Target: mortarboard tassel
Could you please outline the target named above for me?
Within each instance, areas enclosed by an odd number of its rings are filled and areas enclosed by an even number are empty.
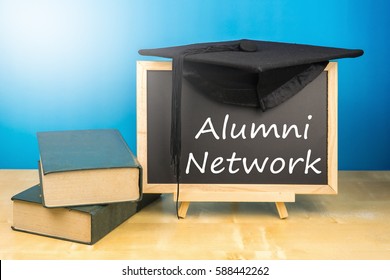
[[[173,170],[177,185],[176,210],[178,219],[180,219],[178,212],[180,184],[180,169],[181,147],[181,101],[182,83],[183,65],[185,56],[189,55],[214,52],[233,51],[243,51],[252,52],[257,50],[257,46],[250,41],[246,40],[242,40],[240,43],[221,45],[213,45],[202,48],[198,48],[188,49],[173,58],[172,65],[173,63],[172,72],[172,95],[171,126],[170,150],[171,158],[171,166]]]

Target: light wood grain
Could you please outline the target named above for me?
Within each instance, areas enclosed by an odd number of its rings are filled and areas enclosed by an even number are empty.
[[[171,194],[167,194],[132,217],[94,245],[86,245],[25,233],[13,231],[11,227],[13,218],[11,196],[38,183],[38,172],[34,170],[0,170],[0,259],[190,259],[372,259],[390,259],[390,171],[341,171],[338,176],[338,195],[297,195],[294,203],[286,203],[289,211],[289,219],[278,219],[275,203],[199,202],[191,204],[186,219],[178,220],[176,216],[175,203]]]
[[[280,218],[283,219],[287,218],[288,216],[288,212],[286,206],[284,202],[275,202],[276,207]]]
[[[181,202],[178,210],[178,214],[177,212],[179,218],[185,218],[187,214],[188,209],[190,204],[190,202],[184,201],[182,202]]]
[[[325,70],[328,74],[328,123],[327,127],[328,131],[328,159],[327,165],[329,170],[328,173],[328,184],[330,189],[335,193],[337,193],[337,187],[338,189],[337,180],[338,160],[338,99],[338,64],[335,62],[330,62],[327,66]]]

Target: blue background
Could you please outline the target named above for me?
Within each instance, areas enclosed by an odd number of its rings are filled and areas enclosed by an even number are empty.
[[[361,58],[339,60],[339,170],[390,170],[390,126],[388,109],[390,98],[389,58],[390,42],[390,2],[366,0],[357,1],[337,0],[318,1],[246,0],[144,0],[140,1],[98,0],[39,1],[27,0],[0,0],[0,168],[36,168],[39,157],[36,136],[36,131],[76,129],[119,128],[132,150],[136,151],[136,61],[149,59],[138,55],[137,51],[142,48],[151,48],[202,42],[239,39],[243,38],[362,49],[366,52]]]

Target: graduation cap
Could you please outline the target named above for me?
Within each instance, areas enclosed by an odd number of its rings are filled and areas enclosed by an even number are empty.
[[[193,44],[189,45],[152,49],[143,49],[138,52],[142,55],[164,57],[173,59],[172,79],[171,154],[172,163],[178,183],[180,176],[181,130],[181,90],[182,78],[186,79],[194,86],[200,88],[201,92],[220,102],[241,106],[258,107],[265,111],[280,104],[296,94],[323,72],[329,60],[343,58],[351,58],[363,55],[363,50],[345,49],[296,44],[248,40],[244,40]]]

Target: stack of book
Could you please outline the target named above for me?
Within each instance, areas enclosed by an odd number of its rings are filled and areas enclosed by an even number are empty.
[[[159,195],[142,195],[142,168],[126,143],[118,130],[103,129],[101,130],[82,130],[41,132],[37,133],[40,155],[39,166],[40,183],[12,197],[13,203],[13,223],[12,228],[16,230],[88,244],[94,244],[142,208],[159,197]]]

